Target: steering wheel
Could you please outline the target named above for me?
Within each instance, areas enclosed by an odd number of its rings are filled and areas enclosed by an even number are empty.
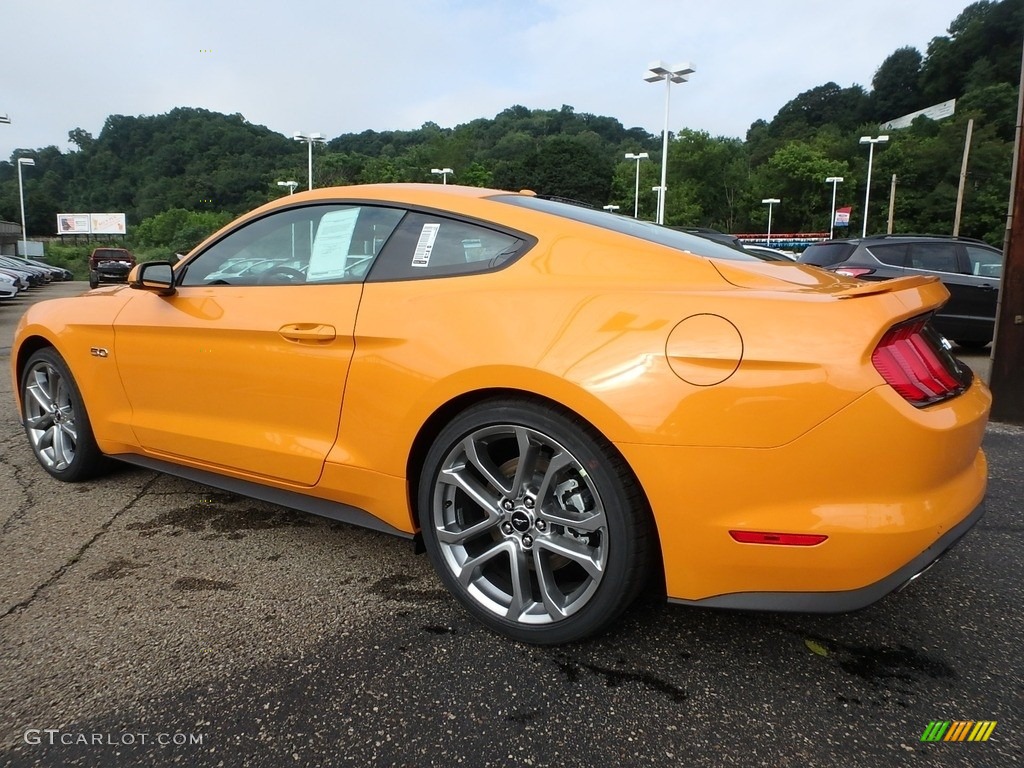
[[[285,266],[277,266],[268,270],[261,275],[259,279],[259,284],[266,284],[276,282],[278,278],[283,278],[286,284],[305,282],[306,278],[305,274],[299,270]]]

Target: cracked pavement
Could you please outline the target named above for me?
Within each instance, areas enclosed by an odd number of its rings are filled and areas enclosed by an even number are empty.
[[[129,466],[80,486],[57,483],[38,467],[19,426],[6,373],[0,387],[0,766],[224,765],[674,766],[678,765],[897,766],[916,759],[930,765],[1024,765],[1024,667],[1021,562],[1024,430],[993,424],[985,438],[992,470],[987,516],[943,561],[904,591],[854,615],[826,616],[733,613],[668,607],[649,595],[606,637],[567,648],[535,648],[503,640],[478,626],[444,592],[425,558],[413,555],[410,543]],[[998,720],[989,742],[921,744],[923,728],[935,720]],[[26,302],[85,286],[52,285],[42,294],[0,307],[0,343],[5,345]],[[158,744],[159,734],[198,736],[201,743]]]

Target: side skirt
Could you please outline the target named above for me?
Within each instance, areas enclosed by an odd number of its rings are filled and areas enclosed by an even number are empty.
[[[413,534],[402,531],[375,517],[366,511],[356,507],[315,497],[292,491],[271,487],[250,481],[231,477],[200,469],[175,464],[150,457],[133,454],[114,454],[109,457],[134,465],[190,480],[241,495],[358,526],[397,536],[409,540],[413,539]]]

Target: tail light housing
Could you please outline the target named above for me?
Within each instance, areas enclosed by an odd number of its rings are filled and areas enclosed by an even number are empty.
[[[834,270],[836,273],[844,276],[856,278],[862,278],[873,273],[875,270],[870,268],[856,267],[843,267]]]
[[[894,326],[885,333],[872,354],[872,363],[883,379],[911,404],[918,407],[928,406],[958,395],[967,389],[973,378],[972,372],[953,357],[949,350],[948,342],[928,324],[929,316],[922,316]]]

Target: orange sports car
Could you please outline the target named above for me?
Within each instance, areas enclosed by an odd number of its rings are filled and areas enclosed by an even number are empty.
[[[914,578],[979,520],[986,483],[986,462],[980,446],[990,403],[989,392],[931,327],[929,317],[949,296],[939,280],[919,276],[867,284],[797,263],[768,262],[690,234],[533,195],[444,185],[380,185],[322,189],[283,198],[247,214],[206,240],[177,264],[151,262],[135,266],[127,284],[34,305],[19,324],[11,357],[21,413],[31,447],[43,467],[58,480],[79,481],[96,474],[110,457],[421,541],[445,586],[485,625],[510,637],[533,643],[569,642],[608,628],[653,573],[674,603],[731,608],[836,612],[865,606]],[[257,272],[231,266],[254,260],[266,266]]]

